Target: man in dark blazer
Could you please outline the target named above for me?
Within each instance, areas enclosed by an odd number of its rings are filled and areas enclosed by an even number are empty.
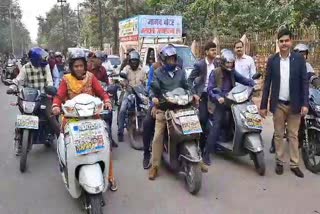
[[[273,114],[273,118],[275,133],[276,159],[276,165],[275,172],[279,175],[283,174],[283,165],[285,162],[285,146],[283,139],[286,125],[285,124],[287,121],[287,126],[290,156],[290,164],[291,170],[297,177],[304,177],[304,175],[299,168],[299,162],[298,133],[301,116],[305,116],[308,112],[308,82],[305,59],[299,54],[294,52],[289,52],[292,46],[291,33],[288,29],[281,29],[278,34],[278,42],[280,52],[272,56],[268,59],[265,79],[263,93],[261,102],[260,113],[262,117],[267,117],[267,107],[270,94],[270,110]]]
[[[206,143],[206,127],[208,120],[209,115],[208,110],[208,96],[207,89],[209,77],[211,73],[215,68],[215,64],[214,63],[217,52],[216,47],[216,43],[209,41],[205,46],[205,58],[196,63],[188,79],[189,84],[192,86],[192,91],[200,97],[199,109],[200,115],[199,114],[200,121],[203,131],[200,141],[200,146],[202,153]]]

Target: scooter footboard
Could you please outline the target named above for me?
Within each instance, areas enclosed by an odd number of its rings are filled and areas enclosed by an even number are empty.
[[[258,152],[263,151],[263,143],[261,135],[258,133],[249,133],[251,134],[246,134],[244,140],[244,147],[248,150],[254,152]]]
[[[85,165],[81,166],[79,173],[79,183],[83,188],[85,191],[91,194],[96,194],[104,191],[105,189],[105,181],[102,170],[99,164],[97,163],[95,164],[89,165]]]
[[[191,162],[195,162],[193,163],[199,162],[202,160],[199,147],[197,145],[194,140],[189,142],[186,142],[181,144],[179,149],[180,149],[179,155],[178,159],[181,160],[181,158],[185,159]]]

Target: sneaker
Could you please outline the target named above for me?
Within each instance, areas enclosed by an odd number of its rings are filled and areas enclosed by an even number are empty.
[[[123,142],[124,141],[124,137],[123,134],[118,134],[118,142]]]
[[[144,155],[143,160],[143,168],[145,169],[149,169],[151,166],[150,157],[151,159],[150,155]]]
[[[118,189],[117,183],[116,183],[115,179],[111,179],[113,180],[109,180],[109,189],[113,192],[117,191]]]
[[[276,163],[276,167],[275,170],[276,174],[281,175],[283,174],[283,165],[277,164]]]
[[[152,166],[150,170],[149,171],[149,180],[155,180],[155,179],[158,175],[158,167],[156,166]]]
[[[291,171],[298,177],[303,178],[304,176],[303,172],[301,171],[299,167],[293,167],[295,168],[291,168]]]
[[[111,146],[115,148],[119,147],[118,146],[118,145],[112,138],[111,141]]]

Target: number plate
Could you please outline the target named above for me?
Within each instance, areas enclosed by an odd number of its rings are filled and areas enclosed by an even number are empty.
[[[187,135],[197,133],[202,133],[202,131],[199,119],[197,115],[189,115],[191,116],[187,116],[181,117],[179,119],[181,124],[182,130],[184,135]]]
[[[39,129],[39,118],[37,116],[25,115],[17,115],[16,126],[16,128],[31,129]]]
[[[105,144],[103,136],[104,127],[103,129],[102,123],[98,122],[80,122],[75,124],[74,124],[72,132],[74,139],[74,143],[77,156],[78,155],[84,155],[92,153],[101,151],[105,149]]]
[[[260,115],[258,114],[252,114],[248,112],[246,112],[245,115],[246,121],[248,128],[257,129],[262,129],[262,120]]]

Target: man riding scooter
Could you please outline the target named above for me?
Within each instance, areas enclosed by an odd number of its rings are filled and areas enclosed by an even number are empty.
[[[152,144],[152,166],[149,172],[149,179],[153,180],[157,177],[159,170],[162,155],[163,151],[163,140],[165,133],[166,128],[166,124],[165,113],[166,109],[160,109],[156,107],[159,106],[159,100],[161,100],[163,96],[166,92],[171,91],[177,88],[182,88],[188,91],[190,88],[186,79],[185,71],[177,66],[178,62],[176,49],[171,45],[167,45],[161,50],[160,54],[163,65],[155,71],[152,87],[152,90],[154,94],[154,98],[152,100],[155,106],[153,108],[152,112],[156,119],[155,128],[154,138]],[[200,98],[196,95],[194,95],[194,98],[198,103]]]
[[[127,75],[127,79],[124,83],[125,94],[124,94],[119,113],[118,124],[118,140],[119,142],[123,142],[123,136],[125,120],[126,112],[127,111],[129,102],[128,101],[128,96],[130,93],[128,86],[133,87],[138,86],[145,83],[145,73],[142,69],[140,65],[140,57],[139,53],[135,51],[131,51],[129,54],[129,64],[120,72]]]
[[[17,85],[22,85],[22,83],[24,87],[34,88],[44,92],[44,88],[47,86],[53,86],[53,82],[50,70],[48,63],[48,53],[43,50],[44,49],[38,48],[32,48],[28,54],[30,61],[23,66],[18,76],[12,81],[15,85],[11,85],[7,92],[12,94],[13,92],[17,90]],[[51,116],[51,106],[52,104],[50,99],[45,99],[44,104],[47,107],[45,111],[46,118],[55,134],[59,137],[60,131],[60,126],[56,118]],[[21,144],[15,146],[17,156],[21,153]],[[18,142],[22,141],[15,141]]]
[[[225,105],[225,97],[231,90],[237,82],[244,85],[249,86],[254,86],[255,82],[252,80],[244,77],[240,74],[234,69],[235,57],[234,53],[229,50],[224,50],[221,55],[221,66],[215,69],[211,74],[209,79],[208,88],[208,92],[209,100],[214,106],[214,111],[212,117],[212,122],[213,124],[209,131],[208,140],[203,156],[203,160],[205,164],[210,165],[211,161],[210,155],[215,149],[215,145],[220,135],[220,130],[223,120],[225,117],[225,113],[229,110],[229,106]],[[220,89],[220,92],[215,91],[216,87]]]

